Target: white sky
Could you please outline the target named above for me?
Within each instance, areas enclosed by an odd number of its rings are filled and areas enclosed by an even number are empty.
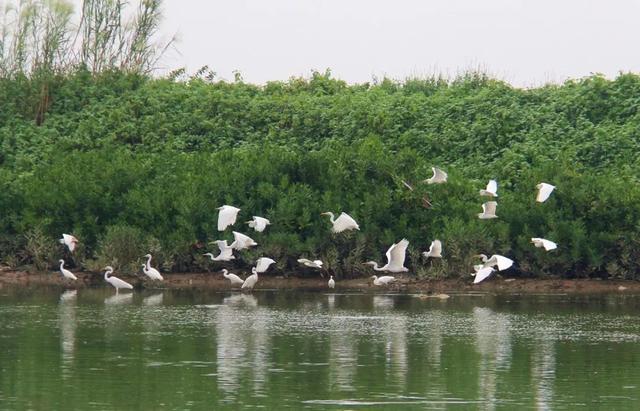
[[[612,77],[620,71],[640,71],[640,0],[331,0],[165,0],[163,34],[178,34],[176,49],[165,56],[161,64],[168,69],[184,67],[191,73],[206,64],[222,78],[233,79],[233,70],[239,70],[247,82],[262,83],[269,80],[285,80],[292,76],[308,76],[313,68],[322,71],[329,67],[335,76],[350,82],[365,82],[384,75],[396,79],[440,73],[452,75],[469,68],[481,68],[500,78],[519,86],[529,86],[583,76],[597,72]]]

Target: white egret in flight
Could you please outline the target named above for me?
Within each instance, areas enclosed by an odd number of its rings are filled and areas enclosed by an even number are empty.
[[[266,226],[271,224],[269,220],[265,218],[257,216],[253,216],[253,220],[248,221],[246,222],[249,226],[250,228],[254,228],[254,230],[258,232],[262,232],[265,230]]]
[[[330,276],[330,279],[328,281],[328,286],[329,288],[334,289],[335,287],[335,279],[334,281],[333,276]]]
[[[391,276],[385,276],[377,277],[376,275],[372,276],[374,285],[379,286],[387,285],[395,281],[395,277]]]
[[[65,279],[73,280],[77,280],[77,277],[70,271],[64,268],[64,263],[65,263],[63,259],[61,259],[59,260],[60,266],[60,271],[62,275]]]
[[[218,219],[218,230],[223,231],[230,225],[235,224],[237,216],[240,210],[241,209],[228,205],[224,205],[218,208],[219,212]]]
[[[484,254],[480,254],[475,257],[480,257],[483,263],[483,267],[497,267],[498,271],[502,271],[507,269],[511,267],[514,263],[514,261],[508,258],[501,255],[494,254],[489,258]]]
[[[555,186],[552,185],[547,183],[540,183],[535,187],[539,190],[536,197],[536,201],[541,203],[546,201],[554,190]]]
[[[229,261],[235,259],[233,255],[233,248],[227,244],[227,240],[217,240],[209,244],[214,243],[219,247],[220,253],[214,257],[212,253],[206,253],[202,255],[210,256],[212,261]]]
[[[241,289],[245,289],[252,290],[255,285],[258,281],[258,273],[255,267],[253,267],[252,270],[252,275],[246,278],[241,287]]]
[[[230,281],[232,286],[235,285],[241,285],[245,282],[240,277],[235,274],[227,272],[229,271],[225,269],[222,270],[224,278]]]
[[[557,244],[555,242],[542,238],[531,238],[531,242],[533,243],[535,247],[539,248],[543,248],[547,251],[553,250],[557,248]]]
[[[429,252],[423,252],[423,255],[427,258],[431,257],[432,258],[442,258],[442,244],[440,240],[436,239],[436,240],[432,241],[431,245],[428,251]]]
[[[327,215],[330,217],[330,221],[333,225],[332,232],[339,233],[348,230],[359,230],[359,226],[355,220],[350,216],[346,213],[342,212],[337,219],[334,218],[334,214],[331,212],[325,212],[320,215]]]
[[[367,265],[372,265],[373,269],[376,271],[403,272],[407,272],[408,270],[404,265],[406,255],[406,251],[409,243],[409,241],[403,238],[401,241],[391,246],[386,253],[387,264],[379,268],[377,262],[371,261],[363,263]]]
[[[481,189],[478,193],[482,196],[498,197],[497,190],[497,181],[492,179],[493,180],[489,180],[488,185],[487,183],[486,189]]]
[[[423,181],[424,182],[428,184],[437,184],[444,183],[446,182],[448,177],[447,173],[440,169],[436,167],[432,167],[433,175],[432,177]]]
[[[233,249],[239,250],[247,249],[253,246],[257,246],[259,244],[248,236],[238,232],[233,231],[234,240],[229,247]]]
[[[58,240],[61,244],[65,244],[68,248],[70,252],[73,252],[77,246],[78,242],[78,240],[75,236],[67,234],[62,234],[62,238]]]
[[[481,219],[490,219],[497,218],[496,211],[497,206],[497,202],[493,201],[489,201],[482,204],[482,206],[483,212],[478,214],[478,218]]]
[[[255,268],[257,273],[263,273],[267,271],[270,265],[276,263],[273,259],[265,257],[260,257],[256,262],[256,266]]]
[[[104,279],[113,286],[116,290],[116,295],[120,289],[133,289],[132,285],[114,276],[110,276],[113,272],[113,268],[110,266],[106,266],[105,269]]]
[[[151,254],[147,254],[143,257],[147,258],[147,262],[143,266],[143,270],[144,274],[148,276],[151,280],[156,280],[161,281],[164,279],[163,278],[159,271],[151,266],[150,263],[152,258]]]
[[[322,269],[323,262],[320,260],[311,260],[303,258],[297,260],[298,262],[307,267],[319,269]]]

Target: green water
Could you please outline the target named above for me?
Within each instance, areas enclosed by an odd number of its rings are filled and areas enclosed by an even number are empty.
[[[84,289],[76,292],[57,289],[5,289],[0,290],[0,408],[45,410],[128,409],[390,409],[640,409],[640,296],[569,297],[562,295],[520,296],[454,295],[448,300],[421,299],[411,295],[347,293],[337,294],[258,290],[251,295],[203,291],[151,291],[114,294],[112,289]]]

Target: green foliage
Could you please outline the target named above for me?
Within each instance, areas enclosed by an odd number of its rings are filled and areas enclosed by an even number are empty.
[[[217,206],[231,203],[242,210],[234,230],[250,234],[260,247],[239,253],[234,268],[246,269],[262,254],[276,259],[279,273],[297,269],[297,257],[322,258],[328,270],[339,278],[371,274],[361,262],[372,259],[383,262],[387,247],[405,237],[411,242],[407,262],[412,273],[427,278],[469,275],[477,253],[500,253],[516,259],[521,274],[637,278],[640,268],[640,190],[637,177],[640,167],[640,116],[637,112],[640,77],[627,73],[612,81],[597,76],[531,90],[516,89],[479,73],[470,73],[450,82],[436,78],[348,86],[326,72],[260,87],[242,82],[213,81],[215,73],[187,78],[152,79],[136,74],[108,70],[95,75],[80,69],[56,78],[46,118],[40,126],[33,122],[31,102],[21,99],[33,85],[27,79],[4,79],[0,94],[0,257],[15,264],[17,256],[30,249],[27,234],[36,229],[52,240],[64,232],[73,232],[84,245],[78,260],[95,269],[110,264],[138,273],[142,255],[150,251],[165,270],[186,271],[220,266],[201,258],[210,240],[232,239],[231,232],[216,232]],[[476,218],[484,200],[477,193],[491,177],[499,180],[498,219],[484,222]],[[350,213],[362,227],[360,232],[331,235],[329,220],[319,214],[326,211]],[[444,241],[444,260],[425,261],[421,254],[435,237]],[[558,186],[547,203],[535,204],[535,186],[542,180]],[[450,173],[447,185],[429,185],[422,183],[436,164]],[[255,233],[242,223],[254,215],[268,217],[272,223],[264,233]],[[558,250],[547,253],[530,245],[530,237],[544,237],[559,243]]]

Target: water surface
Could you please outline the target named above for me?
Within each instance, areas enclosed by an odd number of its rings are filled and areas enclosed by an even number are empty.
[[[257,291],[250,295],[231,292],[161,290],[114,294],[112,289],[63,290],[55,288],[21,289],[0,288],[0,409],[250,409],[460,409],[640,409],[640,296],[590,296],[544,295],[530,296],[454,295],[446,300],[419,298],[415,295],[351,293],[313,293],[290,291]]]

